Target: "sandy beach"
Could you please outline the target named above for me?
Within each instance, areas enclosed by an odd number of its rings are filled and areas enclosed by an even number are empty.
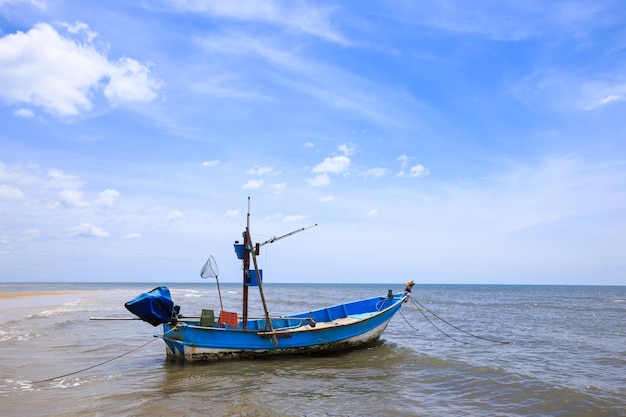
[[[0,300],[7,300],[19,298],[33,297],[44,296],[69,295],[76,294],[82,294],[86,291],[47,291],[35,292],[31,291],[29,292],[0,292]]]

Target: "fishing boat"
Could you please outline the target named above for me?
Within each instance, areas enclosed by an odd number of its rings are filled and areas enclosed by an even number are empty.
[[[390,321],[410,296],[412,281],[403,292],[395,293],[390,289],[386,294],[284,316],[272,317],[269,313],[263,291],[263,277],[257,263],[260,247],[315,226],[300,229],[282,236],[273,238],[265,242],[253,244],[250,233],[250,211],[248,207],[247,223],[243,236],[243,243],[235,242],[234,247],[237,258],[243,262],[243,308],[241,319],[237,312],[224,311],[222,301],[217,268],[214,258],[210,256],[200,272],[201,278],[216,278],[221,308],[218,315],[211,309],[203,309],[200,316],[186,317],[179,314],[180,308],[175,304],[167,287],[159,287],[147,293],[141,294],[125,304],[127,309],[141,319],[155,326],[162,325],[163,333],[158,335],[164,341],[168,359],[180,359],[190,361],[215,361],[225,359],[251,358],[276,355],[307,355],[356,349],[372,345],[379,340]],[[258,287],[265,315],[261,318],[248,318],[248,289]]]

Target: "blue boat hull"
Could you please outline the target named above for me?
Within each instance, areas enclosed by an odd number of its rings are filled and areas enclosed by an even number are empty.
[[[398,312],[406,298],[402,293],[390,296],[369,298],[312,311],[271,319],[273,331],[269,331],[269,327],[264,319],[249,320],[245,331],[241,322],[236,328],[201,327],[198,320],[180,320],[176,323],[163,323],[163,337],[168,358],[192,361],[212,361],[276,355],[291,355],[323,353],[354,349],[370,345],[378,340],[394,315]]]

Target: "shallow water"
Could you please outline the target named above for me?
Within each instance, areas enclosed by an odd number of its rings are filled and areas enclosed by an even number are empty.
[[[163,342],[152,337],[161,330],[139,321],[91,321],[90,316],[129,316],[122,304],[157,285],[139,284],[0,284],[0,291],[87,290],[80,294],[0,300],[0,404],[3,416],[197,416],[613,416],[626,415],[626,287],[598,287],[419,285],[414,288],[414,302],[407,303],[388,327],[380,344],[364,350],[322,357],[300,357],[205,364],[186,364],[166,362]],[[265,294],[272,315],[298,312],[349,300],[386,294],[388,287],[400,292],[402,285],[311,285],[265,284]],[[205,283],[168,285],[183,314],[199,314],[201,308],[220,306],[215,287]],[[222,290],[226,310],[241,311],[240,285],[224,284]],[[251,290],[251,315],[261,313],[259,297]],[[459,331],[428,313],[425,308],[471,335]],[[477,338],[472,335],[511,343],[503,344]],[[79,371],[84,371],[52,380],[47,379]],[[420,312],[421,310],[441,331],[437,330]]]

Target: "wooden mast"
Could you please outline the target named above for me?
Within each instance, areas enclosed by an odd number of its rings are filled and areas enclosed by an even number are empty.
[[[256,275],[258,283],[259,291],[264,310],[265,318],[274,346],[277,347],[278,343],[276,335],[275,335],[267,306],[264,295],[260,273],[256,257],[256,251],[250,236],[250,197],[248,197],[248,204],[247,223],[244,242],[244,251],[251,253],[254,266],[254,271]],[[246,287],[245,282],[245,275],[248,269],[244,269],[244,287]],[[245,293],[246,302],[246,317],[247,315],[247,293]],[[248,259],[248,266],[249,264],[249,257]]]
[[[247,330],[248,318],[248,288],[247,281],[251,272],[250,265],[250,257],[251,255],[256,276],[256,284],[259,288],[260,295],[264,310],[267,326],[273,342],[275,346],[278,346],[277,338],[274,332],[264,295],[261,278],[256,256],[259,254],[260,247],[316,226],[317,224],[299,229],[281,236],[272,238],[262,243],[254,245],[251,238],[250,229],[250,197],[248,197],[248,206],[246,228],[243,234],[243,306],[243,324],[242,326],[243,330]]]
[[[243,322],[242,326],[243,330],[247,330],[248,318],[248,287],[246,283],[247,274],[250,266],[250,256],[248,250],[249,236],[246,228],[246,232],[244,232],[243,241],[243,300],[242,318]]]

